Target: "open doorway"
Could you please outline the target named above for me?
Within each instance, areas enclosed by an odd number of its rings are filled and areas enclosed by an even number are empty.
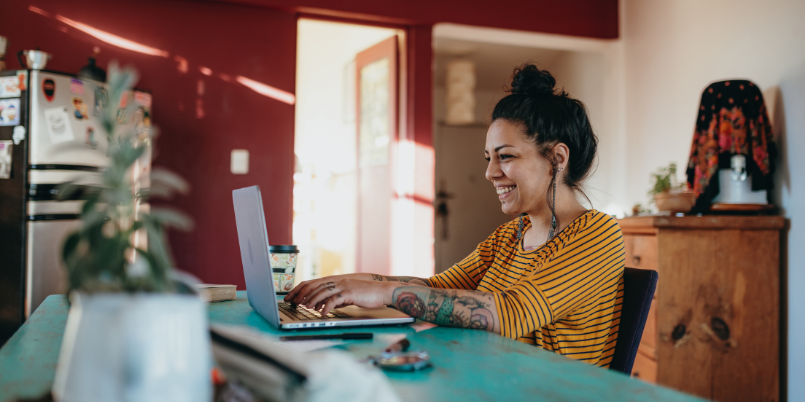
[[[396,145],[399,125],[399,44],[404,38],[402,30],[302,18],[298,22],[295,139],[296,164],[294,178],[293,237],[301,252],[297,268],[296,282],[322,276],[362,271],[390,273],[394,192],[392,176],[396,167]]]
[[[510,83],[513,68],[528,61],[551,72],[557,80],[557,85],[585,104],[594,129],[600,140],[597,172],[588,181],[585,189],[592,202],[591,207],[607,212],[612,208],[613,197],[611,140],[612,122],[606,115],[611,109],[606,105],[613,100],[605,94],[611,82],[607,43],[573,42],[558,36],[523,34],[517,32],[458,26],[443,25],[434,30],[435,69],[434,102],[434,132],[436,210],[435,225],[435,272],[442,272],[465,257],[500,225],[514,217],[503,214],[493,186],[485,178],[486,162],[483,157],[486,134],[494,106],[505,95],[504,88]],[[472,122],[461,124],[448,124],[446,117],[447,101],[446,78],[448,65],[456,61],[465,61],[474,66],[475,82],[473,93],[475,99],[474,118]]]

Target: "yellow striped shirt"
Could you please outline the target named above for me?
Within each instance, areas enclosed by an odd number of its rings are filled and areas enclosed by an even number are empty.
[[[539,249],[525,251],[517,240],[517,219],[502,225],[463,260],[446,271],[429,279],[431,287],[476,290],[493,292],[500,321],[501,335],[540,347],[568,357],[604,367],[609,367],[617,340],[623,292],[624,248],[621,232],[616,221],[609,215],[590,209]],[[526,230],[532,225],[526,215],[524,222]]]

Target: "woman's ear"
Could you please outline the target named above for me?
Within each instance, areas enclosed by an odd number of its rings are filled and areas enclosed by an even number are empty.
[[[553,157],[556,168],[562,170],[566,168],[569,162],[569,149],[565,143],[559,143],[554,146],[553,151]]]

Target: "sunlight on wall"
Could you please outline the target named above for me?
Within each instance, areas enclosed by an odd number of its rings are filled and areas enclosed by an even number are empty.
[[[356,151],[357,145],[355,119],[355,57],[357,53],[395,34],[396,30],[356,25],[301,19],[298,24],[295,144],[297,163],[294,179],[294,209],[293,238],[300,251],[296,277],[299,281],[321,276],[354,272],[356,241]]]

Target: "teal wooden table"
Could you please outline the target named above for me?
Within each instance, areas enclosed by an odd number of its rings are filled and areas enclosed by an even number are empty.
[[[404,401],[494,401],[498,400],[591,401],[695,401],[699,399],[665,388],[647,384],[624,375],[565,358],[550,352],[484,331],[436,327],[418,332],[411,326],[394,326],[350,329],[291,331],[282,331],[282,335],[292,333],[372,332],[376,335],[372,341],[354,341],[335,346],[359,358],[376,353],[403,334],[410,340],[412,348],[429,351],[434,368],[412,373],[386,373],[393,387]],[[67,304],[62,296],[49,296],[0,351],[0,402],[22,397],[37,397],[49,391],[52,384],[68,311]],[[209,316],[212,323],[247,325],[270,335],[279,336],[280,331],[272,327],[249,306],[245,292],[238,292],[238,300],[209,304]]]

